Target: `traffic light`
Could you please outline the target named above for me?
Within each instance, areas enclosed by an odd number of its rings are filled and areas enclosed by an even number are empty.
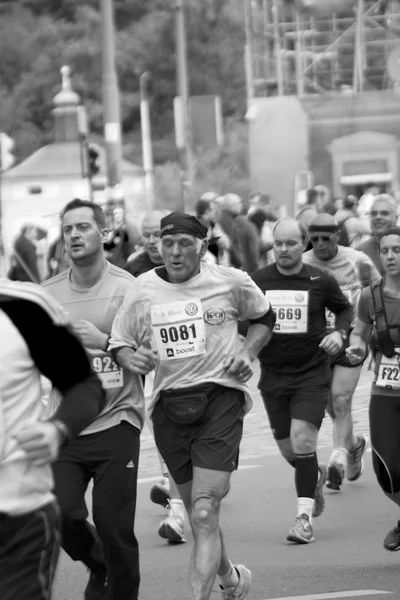
[[[99,172],[100,168],[97,162],[99,155],[99,153],[93,145],[89,145],[88,148],[88,156],[89,176],[92,177],[94,176]]]
[[[16,159],[12,152],[14,148],[15,144],[14,140],[4,132],[0,132],[0,171],[4,171],[10,168],[14,165]]]

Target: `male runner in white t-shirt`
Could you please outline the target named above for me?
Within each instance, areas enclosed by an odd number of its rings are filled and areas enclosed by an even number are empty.
[[[202,260],[207,250],[207,229],[199,220],[189,214],[174,212],[161,220],[161,253],[165,264],[137,279],[137,287],[127,297],[114,323],[110,345],[117,363],[129,370],[138,350],[148,344],[158,352],[159,360],[155,370],[153,393],[149,408],[152,414],[156,443],[176,483],[189,515],[195,541],[190,569],[192,600],[209,600],[215,577],[219,575],[222,597],[227,600],[248,598],[252,573],[242,565],[232,565],[228,559],[219,525],[220,502],[229,489],[230,474],[237,468],[244,414],[250,409],[252,402],[246,383],[252,375],[251,364],[261,348],[269,341],[275,318],[267,298],[243,271],[210,264]],[[248,320],[250,325],[244,347],[240,349],[237,330],[238,320]]]

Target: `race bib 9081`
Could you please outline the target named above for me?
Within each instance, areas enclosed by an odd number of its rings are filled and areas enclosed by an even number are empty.
[[[274,331],[281,334],[289,334],[306,333],[308,329],[308,314],[309,292],[296,290],[267,290],[265,294],[269,300],[276,315],[276,321]]]
[[[155,343],[160,355],[160,360],[164,361],[169,360],[173,360],[201,355],[205,353],[205,329],[201,302],[198,298],[189,302],[185,301],[180,301],[166,304],[152,305],[151,310],[151,316]]]

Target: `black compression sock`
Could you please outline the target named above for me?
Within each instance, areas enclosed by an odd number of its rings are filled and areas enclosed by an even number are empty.
[[[295,482],[297,494],[297,497],[314,498],[316,485],[318,478],[318,464],[316,452],[306,454],[295,454],[296,463],[295,466]]]

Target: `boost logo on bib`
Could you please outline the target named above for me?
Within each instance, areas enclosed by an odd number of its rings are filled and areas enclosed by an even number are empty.
[[[205,322],[210,325],[216,325],[220,324],[224,321],[226,316],[224,310],[219,308],[215,309],[210,308],[206,311],[203,316]]]

